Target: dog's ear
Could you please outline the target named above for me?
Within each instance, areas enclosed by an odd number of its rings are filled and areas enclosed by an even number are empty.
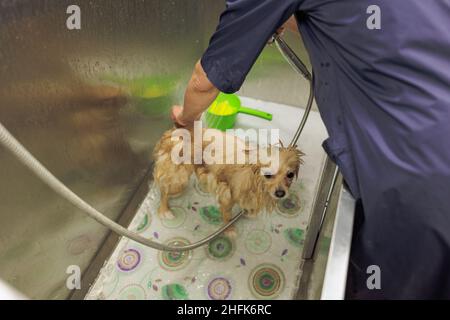
[[[295,147],[290,147],[289,150],[295,153],[296,163],[294,170],[296,179],[298,178],[299,171],[301,163],[302,164],[303,164],[303,160],[302,158],[305,154],[301,151]]]
[[[294,170],[296,171],[294,171],[295,173],[295,178],[298,179],[298,176],[300,167],[300,163],[297,165],[296,166]]]

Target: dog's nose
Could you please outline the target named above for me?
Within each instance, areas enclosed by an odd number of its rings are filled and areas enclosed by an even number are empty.
[[[283,190],[276,190],[275,195],[275,196],[279,198],[283,198],[285,196],[286,192]]]

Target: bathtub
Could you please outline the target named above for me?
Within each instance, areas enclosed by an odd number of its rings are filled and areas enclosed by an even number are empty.
[[[110,218],[123,225],[134,229],[152,191],[152,148],[162,133],[171,126],[168,114],[171,104],[181,103],[185,85],[194,64],[206,47],[224,5],[223,1],[194,0],[96,1],[81,0],[76,2],[81,10],[81,30],[69,30],[66,25],[68,1],[22,0],[3,5],[0,11],[0,120],[43,164],[73,191]],[[0,291],[8,295],[12,293],[31,299],[76,299],[109,297],[95,294],[100,277],[106,276],[108,265],[118,272],[116,257],[124,247],[125,241],[101,226],[55,194],[0,147],[0,278],[6,285]],[[284,275],[284,291],[270,297],[297,299],[343,298],[352,226],[352,200],[343,188],[340,176],[320,146],[327,134],[316,109],[307,124],[299,145],[307,154],[298,185],[302,212],[293,228],[301,229],[300,246],[282,247],[286,225],[269,230],[282,240],[272,242],[281,258],[289,262],[289,268],[298,268],[294,278]],[[275,48],[268,46],[260,56],[239,94],[245,104],[274,113],[274,119],[270,123],[240,114],[236,126],[244,128],[279,128],[282,141],[289,141],[301,117],[308,93],[308,84],[294,73]],[[245,285],[234,287],[235,297],[252,298],[262,297],[257,290],[248,286],[249,277],[262,263],[276,266],[275,271],[284,269],[271,260],[261,261],[236,255],[233,259],[245,275],[238,279],[246,279]],[[209,273],[202,283],[202,288],[193,290],[192,297],[211,299],[205,288],[214,275]],[[301,41],[289,34],[287,40],[307,63],[308,57]],[[156,295],[153,286],[144,293],[146,298],[164,298],[159,290]],[[273,219],[284,219],[282,214],[276,213],[259,222],[269,225]],[[68,279],[78,273],[80,286],[68,286]],[[165,277],[166,292],[173,282]],[[198,248],[207,260],[205,248]],[[236,247],[236,254],[245,244]],[[206,223],[201,226],[217,227]],[[244,219],[240,224],[250,223]]]

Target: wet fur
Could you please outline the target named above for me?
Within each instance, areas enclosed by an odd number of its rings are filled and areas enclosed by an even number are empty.
[[[174,217],[169,207],[169,198],[182,193],[187,186],[192,173],[196,175],[202,189],[216,196],[225,223],[229,222],[232,217],[232,208],[237,203],[241,209],[246,209],[249,216],[254,216],[264,210],[271,211],[274,207],[278,199],[275,195],[276,190],[283,190],[288,196],[288,190],[294,178],[297,178],[300,165],[302,162],[301,157],[304,153],[293,147],[279,147],[280,162],[278,172],[268,179],[260,172],[263,166],[259,164],[215,164],[211,165],[205,164],[198,165],[192,164],[174,164],[171,159],[171,152],[177,142],[170,141],[173,129],[164,133],[154,150],[155,167],[154,172],[154,179],[161,191],[161,200],[158,213],[161,218],[170,219]],[[290,179],[286,176],[291,172],[296,176]],[[203,142],[203,150],[211,142]],[[229,233],[234,233],[233,229],[229,228]]]

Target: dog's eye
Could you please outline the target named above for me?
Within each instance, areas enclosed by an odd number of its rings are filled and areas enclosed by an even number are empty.
[[[287,178],[291,179],[295,177],[293,176],[296,175],[292,172],[289,172],[287,175]]]
[[[273,176],[274,175],[268,174],[264,174],[264,177],[267,179],[271,179]]]

